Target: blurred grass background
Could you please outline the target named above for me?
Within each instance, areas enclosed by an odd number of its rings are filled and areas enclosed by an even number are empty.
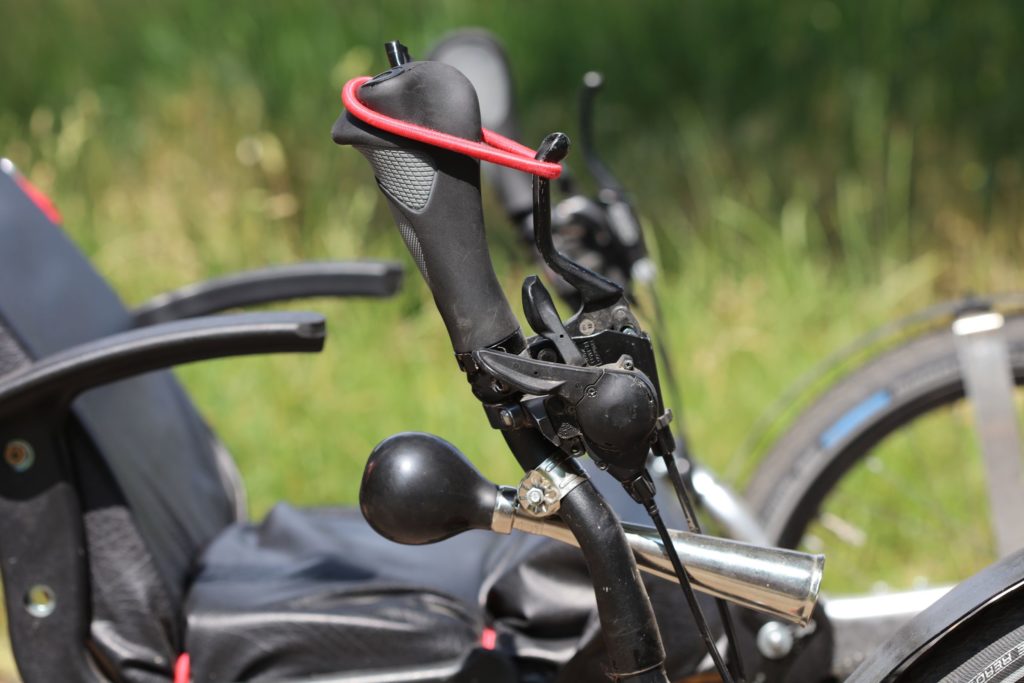
[[[610,164],[631,188],[662,264],[674,359],[682,377],[689,430],[700,456],[740,486],[756,464],[753,457],[736,457],[756,416],[794,379],[826,354],[875,326],[941,298],[966,293],[1020,288],[1024,96],[1017,71],[1024,60],[1024,4],[930,0],[650,2],[640,3],[530,2],[207,2],[53,1],[0,3],[0,148],[27,176],[55,199],[74,238],[130,305],[177,285],[243,268],[306,259],[397,258],[410,267],[406,287],[393,301],[313,302],[329,319],[329,343],[321,356],[204,362],[179,373],[239,461],[249,487],[253,516],[261,516],[277,499],[310,504],[354,502],[364,457],[379,439],[402,429],[432,430],[459,445],[492,477],[508,484],[517,470],[456,372],[446,336],[360,156],[333,146],[328,136],[344,80],[386,69],[381,44],[398,37],[420,56],[448,30],[467,25],[485,26],[504,40],[517,77],[526,144],[535,144],[550,130],[576,131],[575,92],[582,72],[597,68],[607,75],[597,114],[598,140]],[[510,294],[535,267],[487,196],[493,257]]]

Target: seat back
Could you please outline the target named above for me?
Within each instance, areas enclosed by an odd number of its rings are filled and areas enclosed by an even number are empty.
[[[112,650],[118,650],[117,640],[151,641],[129,657],[164,658],[168,653],[143,651],[176,648],[178,616],[193,559],[218,532],[238,518],[236,495],[222,465],[223,450],[170,372],[160,371],[97,388],[80,396],[74,403],[65,441],[81,504],[92,591],[92,638],[108,637]],[[73,346],[128,330],[133,323],[123,304],[58,226],[26,195],[15,176],[0,172],[0,377],[26,364]]]

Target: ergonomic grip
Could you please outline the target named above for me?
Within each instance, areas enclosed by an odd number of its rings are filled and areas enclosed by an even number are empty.
[[[454,66],[468,78],[476,91],[480,105],[482,126],[511,139],[520,139],[513,74],[504,49],[496,36],[482,28],[460,29],[444,37],[432,50],[428,59]],[[504,209],[515,224],[529,219],[532,209],[532,178],[523,172],[500,165],[488,165],[483,168],[484,178],[492,184]]]
[[[385,197],[408,248],[433,295],[457,354],[496,345],[518,333],[520,327],[497,281],[487,248],[480,195],[480,163],[466,156],[399,137],[375,128],[344,112],[333,126],[332,137],[338,144],[355,146],[371,162],[379,187]],[[453,67],[434,62],[407,62],[373,78],[359,88],[358,97],[367,107],[388,116],[470,140],[481,140],[480,114],[476,94],[470,82]]]

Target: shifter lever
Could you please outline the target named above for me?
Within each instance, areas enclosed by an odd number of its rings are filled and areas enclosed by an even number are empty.
[[[572,339],[561,320],[550,295],[537,276],[531,275],[524,280],[522,291],[523,307],[528,323],[536,333],[552,342],[565,364],[577,366],[583,366],[587,364],[582,354]]]

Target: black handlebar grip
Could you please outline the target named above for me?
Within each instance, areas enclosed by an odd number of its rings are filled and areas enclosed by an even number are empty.
[[[433,48],[428,59],[454,66],[469,79],[476,91],[480,105],[482,126],[514,140],[520,139],[514,81],[510,64],[504,49],[496,36],[483,29],[473,28],[459,30],[447,36]],[[533,202],[532,177],[524,172],[500,165],[488,165],[483,168],[484,178],[492,184],[505,211],[516,224],[531,217]]]
[[[333,126],[332,137],[338,144],[354,146],[367,157],[403,237],[433,295],[457,354],[496,345],[519,333],[519,325],[496,278],[487,248],[480,195],[480,163],[470,157],[389,134],[364,123],[345,111]],[[482,138],[478,100],[471,83],[453,67],[434,62],[409,62],[386,71],[360,87],[357,97],[371,109],[388,116],[477,142]]]

